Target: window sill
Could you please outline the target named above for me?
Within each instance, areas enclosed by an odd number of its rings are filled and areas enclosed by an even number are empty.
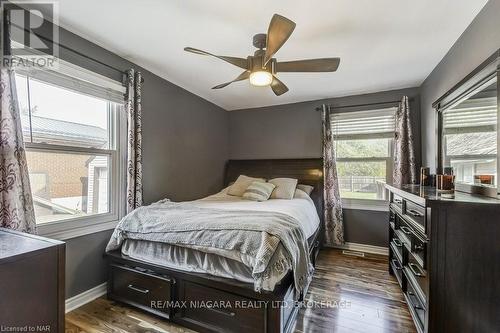
[[[58,226],[56,230],[49,225],[37,225],[38,235],[49,238],[59,240],[65,240],[83,236],[104,231],[114,229],[118,223],[118,220],[111,221],[91,224],[86,224],[78,226],[64,226],[64,221],[62,226]]]
[[[350,200],[342,199],[342,209],[358,210],[379,211],[383,211],[385,212],[389,210],[388,206],[388,202],[384,200]]]

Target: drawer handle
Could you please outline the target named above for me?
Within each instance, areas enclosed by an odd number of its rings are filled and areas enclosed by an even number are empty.
[[[398,261],[396,259],[392,259],[392,262],[394,266],[396,269],[397,270],[402,270],[402,268]]]
[[[404,234],[408,235],[412,235],[412,230],[405,226],[401,226],[400,228],[403,232]]]
[[[402,247],[403,244],[399,239],[395,238],[394,237],[393,242],[396,247]]]
[[[236,315],[234,312],[225,311],[215,308],[211,307],[207,307],[207,309],[217,313],[220,314],[228,316],[233,317]]]
[[[422,216],[424,215],[419,212],[413,209],[411,209],[407,211],[411,214],[409,215],[411,215],[415,217],[424,217]]]
[[[393,201],[397,204],[402,204],[402,200],[398,199],[394,199]]]
[[[414,245],[414,252],[420,252],[424,250],[424,246],[422,245]]]
[[[131,284],[130,284],[126,287],[137,292],[144,294],[148,294],[149,292],[149,290],[148,289],[144,289],[139,287],[137,287]]]
[[[426,310],[423,307],[417,304],[412,304],[415,309],[424,310]],[[418,297],[413,293],[414,292],[409,291],[408,290],[408,295],[412,296],[416,298]]]
[[[408,263],[410,271],[414,274],[412,275],[414,275],[418,277],[422,277],[425,275],[421,273],[420,270],[417,265],[416,265],[412,263]]]

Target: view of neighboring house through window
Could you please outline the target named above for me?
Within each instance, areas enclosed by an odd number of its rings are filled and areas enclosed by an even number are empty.
[[[87,218],[101,214],[116,214],[118,208],[112,198],[119,188],[119,141],[117,136],[120,131],[120,112],[122,108],[123,94],[117,93],[114,97],[105,89],[87,80],[89,73],[84,81],[78,77],[78,71],[73,71],[71,77],[67,74],[48,70],[37,72],[21,70],[17,71],[16,78],[17,94],[19,99],[30,180],[37,224],[80,218]]]
[[[495,185],[497,181],[497,95],[497,85],[496,79],[490,82],[478,92],[449,109],[443,111],[442,120],[442,142],[443,166],[452,166],[457,181],[462,183],[490,185]]]
[[[341,196],[345,201],[357,202],[373,200],[385,200],[385,191],[384,184],[392,179],[392,157],[394,130],[395,125],[394,121],[396,108],[387,108],[378,110],[336,113],[332,114],[332,132],[334,137],[338,176]]]

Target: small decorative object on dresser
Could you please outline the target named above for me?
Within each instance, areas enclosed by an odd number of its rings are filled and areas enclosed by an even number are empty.
[[[3,331],[20,332],[64,332],[65,298],[65,243],[58,241],[6,229],[0,227],[0,322]]]
[[[398,187],[386,185],[390,193],[389,224],[389,272],[395,276],[403,291],[418,332],[440,333],[445,332],[497,332],[500,326],[500,257],[500,247],[498,239],[500,232],[500,200],[493,198],[454,191],[453,198],[446,198],[434,188],[409,185]]]
[[[420,172],[420,185],[423,186],[427,186],[431,185],[430,182],[430,168],[428,167],[421,167]]]

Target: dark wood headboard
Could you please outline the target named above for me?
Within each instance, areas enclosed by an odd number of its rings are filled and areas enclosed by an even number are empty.
[[[310,185],[314,187],[311,197],[315,204],[321,221],[323,221],[323,160],[320,158],[308,158],[306,159],[268,159],[246,160],[229,160],[226,165],[224,180],[224,185],[227,186],[238,178],[239,175],[245,175],[253,177],[259,177],[267,179],[282,177],[298,179],[299,184]]]

